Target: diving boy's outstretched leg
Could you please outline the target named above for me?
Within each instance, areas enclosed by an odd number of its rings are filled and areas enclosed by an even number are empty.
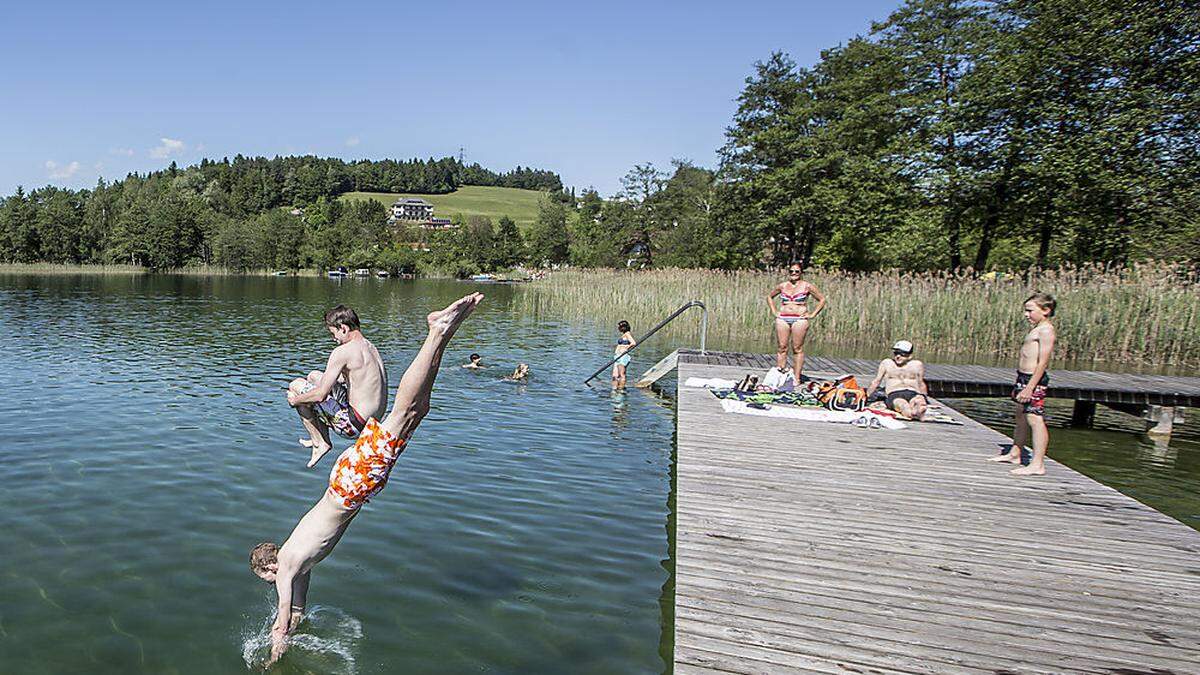
[[[483,294],[475,293],[458,300],[444,309],[430,313],[427,317],[429,332],[424,343],[404,374],[398,387],[392,409],[381,424],[384,429],[402,439],[407,439],[428,412],[431,391],[446,347],[457,329],[483,299]]]

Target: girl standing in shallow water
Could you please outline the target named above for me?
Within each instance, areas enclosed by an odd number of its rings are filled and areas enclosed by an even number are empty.
[[[621,320],[617,326],[620,336],[616,344],[614,355],[618,357],[613,367],[612,379],[614,387],[623,387],[626,382],[626,368],[631,360],[631,355],[626,353],[638,343],[631,333],[631,326],[627,321]]]
[[[790,344],[793,352],[793,371],[796,383],[800,384],[804,361],[804,343],[810,320],[816,318],[826,305],[826,299],[812,283],[800,279],[804,268],[798,263],[792,263],[788,270],[788,280],[775,286],[768,295],[767,300],[771,313],[775,317],[774,326],[778,344],[777,355],[777,368],[782,372],[786,372],[787,358]],[[812,313],[808,312],[808,300],[810,296],[818,301]],[[780,296],[780,307],[775,307],[775,296]]]

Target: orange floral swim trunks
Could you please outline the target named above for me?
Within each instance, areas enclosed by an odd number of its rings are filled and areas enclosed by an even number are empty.
[[[369,418],[354,446],[346,449],[337,459],[330,473],[329,488],[346,508],[357,509],[385,487],[391,470],[404,448],[405,441],[383,429],[374,418]]]

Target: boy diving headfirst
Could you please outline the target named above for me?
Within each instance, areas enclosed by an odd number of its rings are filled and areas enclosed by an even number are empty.
[[[304,515],[281,547],[269,542],[259,544],[250,552],[251,571],[264,580],[275,583],[278,599],[278,615],[271,629],[271,663],[286,650],[286,636],[298,625],[303,614],[312,567],[330,554],[363,504],[385,487],[391,470],[411,435],[429,410],[431,392],[445,349],[456,330],[484,297],[476,293],[462,298],[445,309],[427,315],[429,332],[420,350],[402,377],[391,412],[380,423],[373,417],[368,419],[354,446],[345,450],[338,458],[330,474],[329,486],[313,508]]]
[[[385,369],[377,349],[361,334],[359,318],[353,309],[339,305],[326,312],[324,319],[325,325],[338,345],[331,353],[324,371],[312,371],[307,378],[297,378],[289,384],[287,402],[296,409],[309,435],[309,439],[300,439],[300,444],[311,449],[311,457],[307,466],[311,468],[332,448],[329,428],[349,439],[357,438],[370,417],[382,417],[387,401],[387,382]]]

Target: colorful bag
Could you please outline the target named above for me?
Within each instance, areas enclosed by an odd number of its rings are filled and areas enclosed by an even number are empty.
[[[818,386],[817,395],[818,400],[827,408],[831,410],[850,411],[860,411],[864,409],[866,404],[866,392],[858,385],[854,376],[848,375],[832,381],[821,382]]]

